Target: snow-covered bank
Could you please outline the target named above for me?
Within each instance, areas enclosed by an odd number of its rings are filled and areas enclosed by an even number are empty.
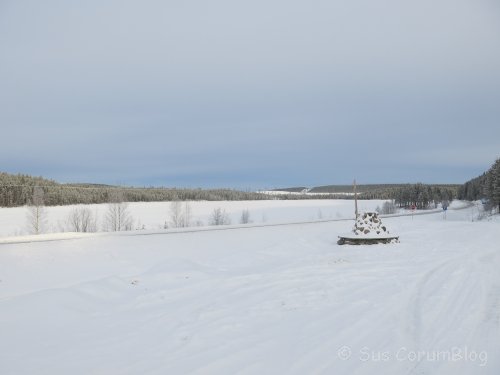
[[[0,374],[163,374],[167,373],[232,374],[333,374],[497,374],[500,370],[500,252],[497,245],[498,222],[465,222],[462,211],[449,211],[446,221],[439,214],[413,217],[384,218],[384,223],[400,235],[401,244],[348,247],[336,246],[337,234],[352,229],[352,221],[223,231],[141,236],[109,235],[76,240],[0,245]]]

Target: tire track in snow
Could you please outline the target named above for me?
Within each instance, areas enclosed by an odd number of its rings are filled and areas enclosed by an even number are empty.
[[[467,254],[444,262],[426,272],[415,284],[407,309],[406,331],[410,333],[410,337],[415,347],[410,349],[427,353],[442,350],[449,350],[454,347],[466,347],[470,342],[470,338],[479,331],[481,322],[476,319],[477,313],[488,303],[488,299],[483,290],[484,281],[480,270],[484,267],[478,267],[478,261]],[[434,372],[438,366],[443,365],[443,361],[424,361],[416,361],[411,373],[425,373]]]

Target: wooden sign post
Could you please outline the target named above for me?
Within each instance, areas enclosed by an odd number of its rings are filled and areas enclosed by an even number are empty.
[[[357,219],[358,215],[358,211],[357,196],[356,185],[356,181],[354,178],[353,185],[354,196],[355,206],[355,219]]]

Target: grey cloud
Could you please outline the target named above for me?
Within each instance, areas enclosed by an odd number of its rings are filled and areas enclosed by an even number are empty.
[[[356,174],[370,182],[405,180],[409,177],[458,183],[487,168],[499,149],[500,49],[500,8],[490,1],[355,1],[258,1],[248,2],[222,1],[98,1],[75,2],[55,1],[4,1],[0,7],[0,120],[10,140],[0,151],[6,168],[64,179],[158,183],[195,184],[198,175],[201,183],[238,185],[245,184],[275,185],[344,182]],[[376,149],[376,159],[366,160],[352,151],[359,149]],[[461,166],[465,158],[469,161],[461,174],[448,168]],[[408,175],[400,163],[404,163],[415,172]]]

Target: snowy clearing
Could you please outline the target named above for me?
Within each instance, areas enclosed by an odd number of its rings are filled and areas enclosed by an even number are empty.
[[[472,222],[470,209],[448,211],[446,221],[441,212],[423,216],[384,218],[384,224],[402,240],[399,244],[363,246],[336,246],[337,234],[350,231],[354,222],[348,221],[184,233],[120,233],[57,241],[0,245],[0,374],[263,374],[498,374],[500,369],[500,251],[498,247],[499,221]]]

